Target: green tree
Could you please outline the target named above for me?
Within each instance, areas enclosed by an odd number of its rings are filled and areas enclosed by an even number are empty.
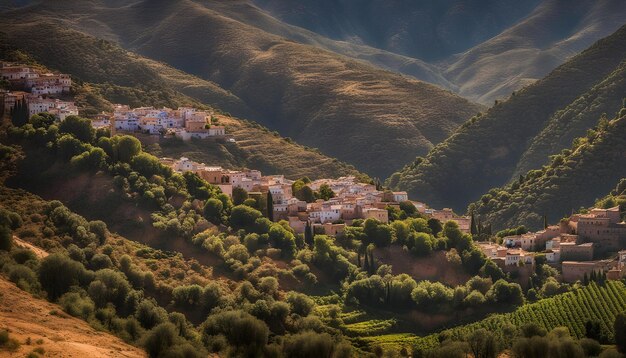
[[[242,188],[238,187],[234,187],[233,190],[232,194],[232,198],[234,205],[239,205],[243,204],[246,199],[248,199],[248,195],[247,191]]]
[[[222,223],[222,218],[223,204],[219,199],[211,198],[206,201],[203,212],[206,219],[212,223],[218,225]]]
[[[48,294],[49,299],[54,301],[63,294],[68,291],[71,286],[79,285],[81,282],[85,281],[88,276],[86,270],[82,264],[72,260],[66,256],[59,254],[52,254],[43,259],[39,271],[39,280],[42,287]]]
[[[322,184],[319,189],[319,193],[318,197],[326,201],[330,199],[331,198],[335,197],[335,193],[332,190],[328,184]]]
[[[432,218],[430,218],[427,223],[428,223],[428,226],[432,232],[433,235],[436,236],[443,230],[443,227],[441,223],[438,219]]]
[[[120,136],[114,136],[112,139],[114,155],[108,154],[117,160],[126,163],[130,163],[134,157],[142,152],[142,148],[141,143],[138,139],[133,136],[127,135]]]
[[[261,212],[250,207],[245,205],[239,205],[234,207],[231,211],[230,220],[230,225],[236,230],[243,229],[247,231],[253,231],[254,229],[255,221],[262,216]]]
[[[29,115],[28,106],[24,99],[17,101],[13,107],[10,112],[12,124],[17,127],[20,127],[28,123]]]
[[[95,129],[92,127],[91,120],[83,118],[76,116],[68,116],[61,123],[59,126],[59,131],[62,133],[66,133],[74,135],[78,139],[86,143],[90,143],[94,140],[95,136]]]

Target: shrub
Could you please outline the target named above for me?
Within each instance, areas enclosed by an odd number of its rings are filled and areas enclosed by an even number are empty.
[[[144,335],[141,344],[144,348],[150,357],[159,357],[168,350],[171,346],[175,345],[178,337],[175,326],[172,323],[166,322],[158,325]]]
[[[256,355],[267,343],[269,334],[269,330],[265,323],[247,313],[239,311],[225,311],[209,316],[200,328],[205,342],[209,342],[211,336],[223,335],[234,348],[252,355]]]
[[[48,294],[48,298],[54,301],[63,294],[68,291],[71,286],[87,283],[93,274],[86,270],[82,264],[72,260],[64,255],[58,254],[52,254],[43,259],[39,271],[39,281],[42,287]]]
[[[95,271],[99,270],[113,267],[113,264],[111,260],[107,255],[99,253],[98,253],[94,255],[93,256],[90,261],[90,268]]]
[[[76,317],[80,317],[85,320],[87,320],[93,316],[95,309],[95,305],[91,298],[83,291],[78,292],[68,292],[59,298],[59,304],[63,309],[66,312],[71,315]]]
[[[10,267],[8,271],[8,276],[10,281],[16,284],[19,288],[23,290],[31,293],[35,293],[39,292],[41,286],[40,285],[36,273],[32,269],[27,266],[21,265],[18,264]]]
[[[19,264],[23,264],[31,260],[37,260],[37,257],[34,252],[33,252],[29,249],[21,248],[17,248],[19,249],[12,250],[11,255],[14,261]]]
[[[9,251],[10,251],[13,243],[12,234],[11,230],[7,227],[3,225],[0,225],[0,250]]]
[[[291,306],[291,312],[295,313],[303,317],[308,316],[312,311],[315,305],[314,301],[308,296],[304,294],[292,291],[287,294],[286,301]]]
[[[160,307],[152,300],[145,299],[140,302],[135,312],[135,316],[143,328],[150,329],[157,325],[166,321],[167,319],[167,312],[161,307]]]

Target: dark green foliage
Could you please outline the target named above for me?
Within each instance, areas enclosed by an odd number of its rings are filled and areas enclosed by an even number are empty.
[[[170,177],[172,173],[171,168],[167,167],[160,163],[159,159],[149,154],[145,153],[141,153],[134,156],[131,161],[131,167],[143,176],[149,178],[155,175],[159,175],[165,177]]]
[[[53,301],[69,290],[71,286],[88,283],[94,274],[86,270],[82,264],[72,260],[65,256],[60,254],[52,254],[43,259],[39,271],[39,281],[42,287],[48,294],[48,298]]]
[[[22,99],[17,101],[12,109],[10,113],[11,117],[11,121],[14,126],[20,127],[24,125],[28,122],[29,118],[29,113],[28,106],[25,100]]]
[[[145,299],[140,302],[140,303],[136,309],[135,316],[143,328],[150,329],[161,323],[165,322],[167,319],[167,312],[163,308],[158,306],[153,300]]]
[[[313,300],[306,295],[301,293],[291,291],[286,297],[286,301],[290,306],[291,312],[295,313],[303,317],[305,317],[309,315],[313,309],[315,305]]]
[[[544,225],[543,214],[549,212],[551,216],[564,217],[571,214],[573,208],[587,207],[595,202],[598,197],[612,190],[620,180],[626,176],[626,171],[621,154],[626,148],[626,140],[623,135],[626,130],[626,116],[608,122],[603,126],[589,131],[587,136],[576,139],[569,150],[565,150],[559,155],[552,157],[550,163],[537,170],[532,170],[527,173],[522,184],[513,183],[500,188],[494,188],[487,194],[490,198],[473,203],[470,207],[497,228],[510,227],[523,224],[532,229],[541,229]],[[598,204],[609,205],[612,200],[608,199]]]
[[[209,221],[217,225],[221,224],[222,220],[223,203],[219,199],[211,198],[206,201],[204,208],[204,217]]]
[[[230,224],[235,230],[244,229],[247,231],[254,231],[255,221],[262,216],[261,212],[250,207],[245,205],[239,205],[232,208],[230,218]]]
[[[425,159],[415,165],[407,165],[400,172],[392,186],[401,190],[407,190],[412,197],[418,197],[435,207],[450,206],[454,209],[462,209],[493,187],[502,185],[524,173],[516,173],[516,168],[529,145],[546,126],[550,122],[550,118],[587,93],[598,83],[609,76],[622,62],[626,54],[626,27],[622,27],[613,34],[598,42],[553,71],[545,78],[530,85],[502,103],[489,109],[486,113],[462,126],[448,139],[434,148]],[[560,192],[571,194],[584,191],[577,201],[586,197],[593,199],[606,191],[606,187],[596,186],[604,175],[597,175],[599,171],[579,168],[576,173],[587,173],[588,178],[597,177],[592,183],[581,177],[572,182],[572,188],[566,189],[560,184]],[[573,202],[561,203],[554,198],[570,196],[566,195],[556,196],[546,195],[546,201],[557,203],[559,210],[554,215],[562,215],[562,209],[570,210],[581,205],[572,206]],[[541,155],[524,169],[537,168],[544,164],[548,154],[556,154],[569,143]],[[537,214],[533,227],[541,225],[541,215],[550,211],[542,205],[538,207],[535,202],[533,213]],[[555,130],[545,135],[548,142],[557,140],[562,134]],[[563,180],[563,174],[552,176],[555,185]],[[609,96],[621,98],[624,91],[618,89]],[[608,169],[607,157],[596,161]],[[577,132],[579,137],[590,127],[582,126]],[[597,119],[597,113],[586,113],[590,118]],[[495,227],[512,226],[505,223],[499,224]],[[572,110],[572,114],[578,114],[581,110]],[[553,183],[548,183],[544,188],[549,189]],[[568,118],[561,123],[572,122]],[[520,195],[521,200],[529,195]],[[483,212],[476,211],[483,218]],[[589,104],[583,108],[596,106]],[[589,191],[582,188],[594,188]],[[517,218],[522,222],[526,218]]]
[[[497,303],[503,304],[518,305],[522,303],[524,298],[520,285],[515,283],[509,283],[501,279],[496,281],[490,290],[487,294],[487,297]]]
[[[13,242],[12,236],[12,232],[8,227],[4,225],[0,225],[0,250],[9,251],[11,250]]]
[[[208,343],[212,336],[223,335],[232,347],[243,354],[252,355],[257,355],[267,343],[269,332],[268,328],[265,323],[246,313],[239,311],[225,311],[209,316],[200,328],[204,342]]]
[[[93,128],[89,119],[83,118],[76,116],[68,116],[59,126],[59,131],[62,133],[66,133],[71,134],[79,140],[86,143],[91,143],[94,139],[95,135],[95,131]]]
[[[247,191],[239,187],[234,187],[233,189],[232,196],[233,204],[235,205],[239,205],[243,204],[246,199],[248,199],[248,195]]]

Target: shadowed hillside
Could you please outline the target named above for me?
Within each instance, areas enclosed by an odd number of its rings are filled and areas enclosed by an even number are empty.
[[[543,215],[548,216],[552,222],[568,215],[580,207],[588,207],[612,189],[620,179],[626,177],[626,108],[620,111],[621,117],[612,121],[602,120],[596,130],[590,130],[586,136],[575,140],[572,148],[552,157],[551,162],[539,170],[532,170],[505,187],[492,189],[478,201],[470,206],[482,219],[492,224],[494,228],[500,229],[522,225],[534,230],[543,227]]]
[[[415,197],[436,206],[449,206],[462,211],[470,201],[477,200],[480,195],[492,187],[502,185],[511,179],[519,160],[534,138],[548,124],[550,117],[585,94],[615,71],[626,56],[626,26],[612,35],[598,42],[582,53],[558,68],[545,78],[520,91],[506,101],[493,107],[483,115],[473,118],[443,143],[432,150],[424,160],[420,159],[389,179],[391,185],[408,191]],[[547,158],[530,166],[539,167]],[[620,100],[623,94],[616,94]]]
[[[609,118],[615,117],[616,111],[620,108],[626,93],[626,61],[624,61],[611,73],[599,83],[562,110],[557,111],[550,119],[545,128],[533,139],[531,144],[520,160],[517,168],[512,177],[514,178],[532,169],[537,168],[542,164],[548,161],[548,156],[570,147],[573,139],[584,135],[588,129],[593,128],[604,114]]]
[[[373,47],[429,61],[441,59],[466,50],[496,35],[530,13],[539,0],[523,1],[494,1],[490,0],[472,1],[463,0],[417,1],[396,0],[392,1],[377,0],[355,1],[327,0],[301,0],[294,6],[293,1],[283,0],[254,0],[254,3],[275,16],[291,24],[303,27],[327,37],[349,42],[366,44]]]
[[[55,18],[66,16],[65,25],[77,27],[94,34],[117,40],[125,46],[145,55],[214,82],[244,101],[257,114],[251,118],[304,144],[320,148],[324,153],[349,162],[371,175],[385,177],[418,154],[424,154],[435,144],[443,140],[463,121],[482,108],[451,93],[422,82],[411,80],[317,48],[288,41],[227,17],[198,3],[190,1],[170,2],[138,2],[129,7],[96,6],[97,1],[75,3],[70,1],[52,6],[48,3],[9,15],[21,26],[20,37],[29,26],[40,26],[45,17]],[[206,36],[190,36],[200,33]]]

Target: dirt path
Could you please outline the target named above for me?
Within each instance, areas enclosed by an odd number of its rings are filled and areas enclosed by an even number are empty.
[[[21,345],[17,351],[11,352],[0,350],[0,357],[25,357],[36,348],[41,346],[45,351],[44,357],[74,357],[79,358],[86,357],[93,358],[116,357],[143,357],[147,356],[141,349],[128,345],[118,338],[110,334],[97,331],[85,322],[62,312],[61,308],[42,299],[34,298],[26,292],[19,289],[13,284],[4,278],[0,278],[0,328],[9,330],[10,337],[19,341]],[[30,345],[26,344],[28,338],[30,338]]]
[[[49,255],[48,252],[21,239],[16,236],[13,236],[13,239],[14,245],[20,248],[24,248],[29,249],[34,252],[36,256],[40,259],[47,257]]]

